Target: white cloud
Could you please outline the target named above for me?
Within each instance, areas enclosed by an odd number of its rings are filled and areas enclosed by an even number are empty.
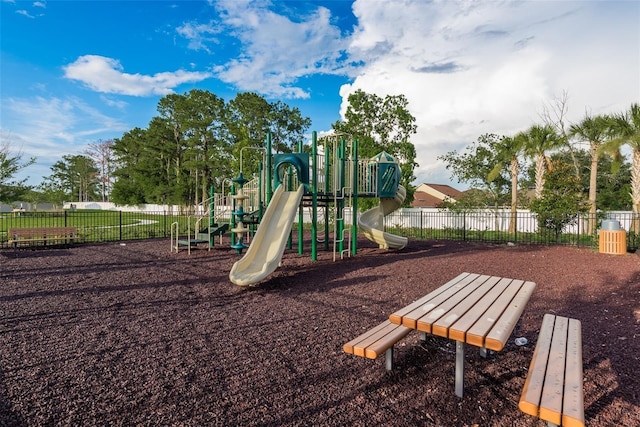
[[[348,50],[353,60],[362,60],[365,64],[353,82],[341,89],[343,104],[341,110],[344,115],[348,95],[358,89],[381,96],[403,94],[408,98],[410,110],[417,120],[418,132],[414,139],[420,165],[417,174],[419,182],[448,182],[449,174],[436,157],[452,150],[462,150],[484,133],[511,134],[540,122],[542,108],[565,90],[569,93],[570,120],[577,121],[583,117],[585,107],[592,107],[594,113],[623,111],[640,96],[639,33],[637,18],[640,12],[640,4],[633,2],[520,2],[494,1],[480,2],[411,0],[387,2],[357,0],[352,8],[359,21]]]
[[[218,36],[223,30],[216,25],[215,23],[211,22],[207,24],[200,24],[193,22],[184,23],[184,24],[176,29],[177,33],[188,40],[189,39],[188,48],[194,50],[203,50],[211,54],[208,44],[213,43],[218,44],[219,40]]]
[[[40,1],[36,1],[31,4],[31,9],[29,10],[25,9],[21,9],[15,10],[15,13],[22,15],[28,18],[33,19],[44,16],[44,13],[40,12],[38,13],[34,13],[34,8],[42,9],[46,9],[46,2]],[[3,3],[9,3],[7,4],[17,5],[16,1],[12,0],[2,0]],[[21,5],[22,6],[24,5],[24,1]]]
[[[24,159],[35,157],[37,163],[20,172],[21,179],[31,174],[39,177],[50,174],[50,166],[67,154],[80,154],[87,145],[99,139],[108,138],[115,134],[120,134],[130,128],[130,126],[104,114],[80,99],[74,98],[51,98],[37,97],[32,99],[12,98],[4,99],[2,107],[3,120],[11,123],[11,128],[0,128],[3,139],[8,141],[14,150],[22,152]],[[37,181],[29,184],[39,184]]]
[[[130,74],[123,72],[123,68],[118,60],[96,55],[85,55],[78,58],[75,62],[63,67],[66,78],[80,81],[93,90],[98,92],[136,96],[166,95],[173,92],[174,88],[182,84],[201,81],[211,77],[210,73],[200,72],[191,72],[180,70],[173,72],[163,72],[152,75]]]
[[[316,74],[338,74],[342,75],[346,72],[341,62],[341,58],[347,45],[339,28],[331,23],[331,14],[329,10],[321,6],[306,15],[290,18],[272,11],[273,3],[266,1],[249,1],[230,0],[217,2],[213,5],[220,17],[219,21],[212,21],[207,24],[188,23],[178,28],[178,33],[189,40],[189,48],[203,50],[216,54],[211,42],[219,43],[218,37],[222,34],[240,42],[239,51],[235,58],[214,68],[217,77],[224,82],[232,84],[242,91],[256,91],[270,96],[286,98],[307,98],[311,95],[306,89],[296,85],[298,79]]]
[[[10,131],[28,143],[29,150],[36,150],[48,146],[55,150],[56,145],[48,142],[55,140],[62,140],[67,143],[72,142],[67,130],[74,126],[75,119],[72,113],[73,107],[70,101],[57,98],[46,99],[42,97],[38,97],[33,100],[11,98],[7,100],[6,108],[17,118],[22,117],[24,119],[12,120],[12,124],[17,128]],[[40,154],[33,151],[29,154]]]
[[[100,98],[102,102],[108,106],[123,110],[129,105],[127,102],[121,100],[117,100],[112,98],[105,95],[101,95]]]
[[[26,10],[20,9],[22,10],[16,10],[16,12],[14,13],[20,14],[26,17],[33,19],[35,19],[36,18],[32,15]]]

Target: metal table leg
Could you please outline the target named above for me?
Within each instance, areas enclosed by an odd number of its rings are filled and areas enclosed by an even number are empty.
[[[485,347],[481,347],[480,350],[480,356],[484,358],[486,358],[488,354],[487,348]]]
[[[456,341],[456,356],[455,379],[455,393],[458,397],[463,398],[464,382],[464,354],[465,350],[464,346],[464,342],[460,341]]]

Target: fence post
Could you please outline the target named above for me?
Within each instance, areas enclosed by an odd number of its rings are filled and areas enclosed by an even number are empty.
[[[64,214],[64,227],[67,227],[67,211],[65,210],[63,210]]]
[[[122,238],[122,226],[123,228],[122,219],[122,211],[119,211],[119,239],[121,242]]]
[[[463,211],[463,241],[466,241],[466,211]]]
[[[583,217],[579,214],[578,213],[577,230],[577,246],[580,247],[581,237],[581,228],[580,226],[583,220]],[[587,217],[588,221],[591,219],[590,214],[587,214]]]

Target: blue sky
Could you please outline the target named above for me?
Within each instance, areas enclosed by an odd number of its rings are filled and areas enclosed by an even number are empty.
[[[461,150],[486,132],[509,135],[541,122],[542,112],[564,93],[568,94],[567,122],[578,122],[586,114],[619,113],[640,99],[640,1],[486,1],[368,0],[280,1],[276,0],[144,1],[36,1],[0,0],[0,136],[15,152],[38,160],[19,174],[35,185],[50,173],[50,166],[67,154],[81,154],[89,143],[118,137],[134,127],[147,127],[162,95],[204,88],[229,101],[239,92],[255,91],[272,102],[279,100],[296,107],[312,119],[312,129],[322,133],[345,112],[347,95],[359,89],[382,96],[404,94],[419,128],[413,140],[418,152],[417,184],[423,182],[449,184],[461,189],[466,187],[452,180],[437,156],[452,150]]]

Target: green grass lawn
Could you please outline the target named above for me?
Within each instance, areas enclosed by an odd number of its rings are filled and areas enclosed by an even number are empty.
[[[171,233],[172,224],[177,223],[178,235],[186,235],[188,230],[194,233],[196,225],[197,218],[186,216],[173,216],[162,214],[95,210],[74,211],[25,213],[19,216],[11,213],[0,215],[0,243],[8,241],[8,231],[13,228],[73,227],[77,227],[78,235],[77,241],[94,242],[159,237],[168,237]],[[207,220],[206,218],[200,223],[199,228],[206,228]]]

